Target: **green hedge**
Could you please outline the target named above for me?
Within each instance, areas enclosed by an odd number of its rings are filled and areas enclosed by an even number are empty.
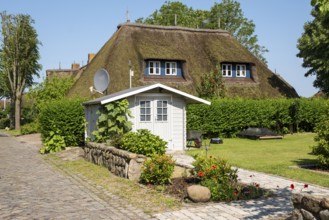
[[[249,127],[264,127],[273,129],[280,133],[287,133],[293,131],[314,131],[315,126],[324,116],[326,109],[326,103],[329,101],[322,99],[286,99],[264,100],[227,99],[221,99],[219,100],[213,100],[211,106],[203,105],[189,105],[187,108],[187,128],[193,130],[200,130],[204,132],[209,136],[218,135],[226,137],[233,137],[243,129]]]
[[[41,110],[39,119],[40,123],[40,127],[41,133],[43,140],[49,140],[53,135],[58,135],[64,138],[65,144],[67,146],[81,146],[84,141],[84,136],[85,124],[84,111],[83,106],[80,104],[84,101],[80,99],[75,99],[69,100],[63,99],[61,100],[53,101],[46,104]]]

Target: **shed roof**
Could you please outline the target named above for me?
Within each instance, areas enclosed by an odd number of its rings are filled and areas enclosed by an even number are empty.
[[[212,103],[208,101],[197,97],[187,93],[181,91],[159,83],[151,85],[136,87],[124,90],[105,96],[92,100],[83,103],[83,105],[92,105],[99,104],[103,105],[111,102],[126,98],[131,96],[150,91],[156,89],[161,89],[181,96],[184,97],[188,104],[189,103],[200,103],[209,105]]]

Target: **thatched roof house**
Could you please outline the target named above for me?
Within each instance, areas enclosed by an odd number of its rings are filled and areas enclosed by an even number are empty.
[[[69,96],[77,96],[92,97],[88,87],[93,86],[93,77],[98,69],[103,68],[108,71],[110,78],[110,84],[107,90],[108,94],[120,91],[129,88],[129,63],[134,73],[131,83],[133,87],[159,83],[165,84],[191,94],[197,95],[196,90],[202,75],[215,69],[216,65],[221,65],[222,73],[227,91],[226,96],[233,97],[265,98],[272,97],[299,97],[294,88],[277,75],[268,69],[266,65],[254,56],[226,31],[222,30],[215,30],[195,29],[179,27],[146,25],[133,23],[125,23],[118,26],[117,30],[101,49],[87,66],[69,93]]]

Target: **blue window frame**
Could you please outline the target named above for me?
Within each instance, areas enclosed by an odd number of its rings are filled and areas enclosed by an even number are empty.
[[[250,64],[242,63],[222,63],[221,66],[221,73],[223,77],[242,78],[251,78],[251,71]]]
[[[146,65],[145,70],[144,72],[145,76],[162,76],[164,77],[169,76],[182,77],[183,75],[182,63],[181,61],[163,60],[146,60]]]

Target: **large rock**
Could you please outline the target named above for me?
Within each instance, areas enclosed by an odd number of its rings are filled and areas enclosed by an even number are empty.
[[[207,202],[209,201],[211,197],[211,193],[209,189],[206,187],[198,185],[192,185],[187,188],[187,193],[189,198],[194,202]]]
[[[323,210],[325,211],[321,211],[320,214],[320,219],[323,220],[329,220],[329,210]]]
[[[329,198],[323,198],[321,202],[321,206],[324,208],[329,209]]]
[[[140,177],[141,173],[141,169],[142,163],[140,163],[133,159],[131,159],[129,163],[128,175],[128,179],[138,181]]]

